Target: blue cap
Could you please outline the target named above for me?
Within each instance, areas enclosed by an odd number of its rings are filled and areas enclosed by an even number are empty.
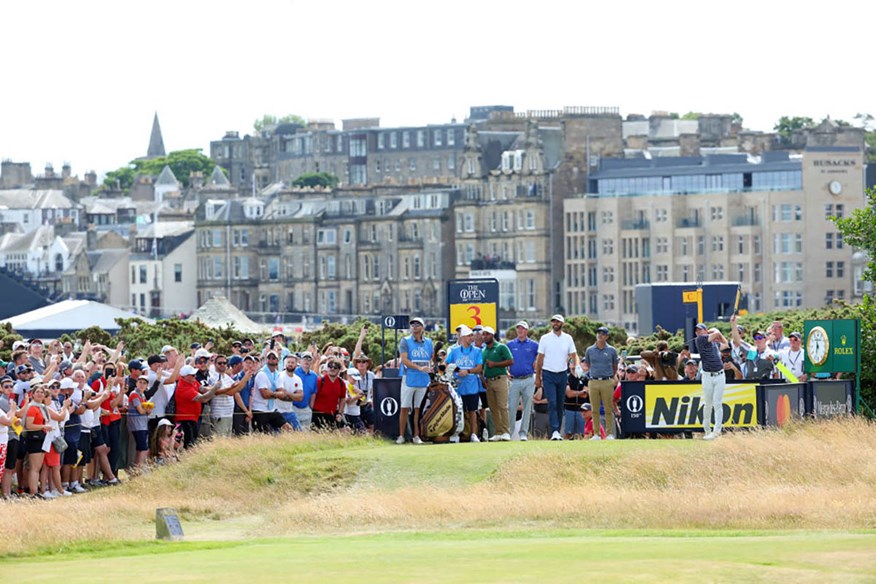
[[[232,355],[228,360],[228,365],[231,367],[235,366],[243,362],[243,358],[239,355]]]
[[[698,323],[695,327],[695,329],[699,330],[700,329],[704,330],[708,330],[708,328],[705,324],[701,323]]]

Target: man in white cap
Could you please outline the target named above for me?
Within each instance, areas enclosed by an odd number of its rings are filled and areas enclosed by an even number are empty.
[[[399,344],[399,356],[403,370],[401,390],[401,402],[399,420],[399,435],[396,442],[404,445],[409,413],[414,408],[412,443],[417,444],[422,444],[419,434],[420,405],[424,399],[427,388],[431,381],[433,347],[432,340],[424,336],[424,320],[418,316],[409,320],[411,335],[402,338]]]
[[[564,398],[569,374],[570,361],[577,372],[580,364],[573,338],[562,330],[565,320],[563,315],[556,314],[551,317],[551,331],[542,336],[539,341],[538,354],[535,367],[535,388],[543,388],[543,392],[549,403],[549,420],[552,431],[551,440],[563,440],[560,430],[563,415]]]
[[[726,338],[715,328],[708,329],[704,323],[698,323],[695,328],[695,345],[702,362],[702,375],[701,382],[703,390],[703,428],[705,433],[704,440],[713,440],[720,436],[722,430],[723,414],[723,397],[726,381],[723,364],[718,348],[720,344],[727,344]],[[735,314],[731,318],[731,327],[736,331]],[[711,426],[713,410],[714,412],[714,427]]]
[[[522,400],[522,409],[521,424],[518,436],[521,441],[527,441],[529,431],[533,401],[535,391],[534,368],[538,353],[538,343],[528,337],[529,324],[523,320],[516,324],[515,328],[517,336],[506,344],[513,357],[513,362],[509,369],[510,380],[509,397],[509,418],[511,425],[515,423],[518,407]]]
[[[613,402],[613,394],[618,384],[617,373],[619,358],[617,350],[608,343],[609,329],[603,325],[596,329],[596,342],[585,350],[585,367],[589,375],[588,389],[595,427],[601,424],[601,411],[604,411],[605,419],[606,439],[615,440],[616,429]],[[595,433],[591,440],[600,440],[601,436]]]
[[[478,433],[477,415],[480,403],[479,392],[480,385],[478,376],[483,370],[483,363],[482,350],[473,345],[473,331],[466,325],[457,326],[458,338],[458,344],[453,346],[447,356],[446,362],[450,371],[452,367],[454,378],[458,379],[457,392],[462,401],[464,413],[469,428],[470,442],[479,442]]]

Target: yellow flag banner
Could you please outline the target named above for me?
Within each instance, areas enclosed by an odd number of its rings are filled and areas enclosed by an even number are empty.
[[[798,383],[799,381],[797,377],[780,361],[776,361],[776,366],[779,370],[785,377],[790,383]]]

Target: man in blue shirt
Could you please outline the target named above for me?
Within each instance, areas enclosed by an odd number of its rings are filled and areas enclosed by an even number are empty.
[[[299,401],[293,402],[294,411],[297,416],[303,430],[309,430],[311,426],[312,415],[312,411],[309,407],[311,396],[317,392],[318,375],[311,370],[313,359],[313,355],[311,351],[306,351],[300,354],[299,364],[294,373],[301,379],[303,387],[303,398]]]
[[[458,380],[457,392],[463,403],[463,409],[468,423],[470,442],[481,442],[477,435],[478,428],[477,415],[480,404],[479,392],[480,386],[479,375],[483,369],[482,350],[473,344],[473,331],[467,326],[458,327],[458,344],[452,347],[447,357],[448,371],[452,366],[454,378]]]
[[[529,324],[525,321],[519,321],[516,326],[517,337],[507,343],[515,362],[508,368],[511,379],[509,394],[509,419],[514,426],[518,406],[522,399],[522,416],[519,437],[520,441],[527,441],[535,389],[534,366],[538,352],[538,343],[528,337]]]
[[[404,444],[409,413],[412,407],[414,411],[413,424],[413,434],[412,443],[417,444],[422,444],[419,434],[419,428],[420,406],[424,398],[431,379],[433,351],[432,340],[424,336],[424,320],[419,317],[410,318],[411,335],[402,338],[399,345],[399,357],[402,367],[401,403],[400,407],[398,444]]]

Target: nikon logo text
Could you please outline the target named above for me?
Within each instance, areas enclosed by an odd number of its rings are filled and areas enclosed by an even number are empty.
[[[686,426],[701,425],[703,416],[702,411],[701,398],[685,396],[680,398],[674,397],[667,401],[665,398],[656,398],[651,423],[651,427]],[[727,404],[723,404],[723,419],[737,425],[751,425],[754,415],[754,404],[749,403],[745,404],[736,404],[732,407]]]

